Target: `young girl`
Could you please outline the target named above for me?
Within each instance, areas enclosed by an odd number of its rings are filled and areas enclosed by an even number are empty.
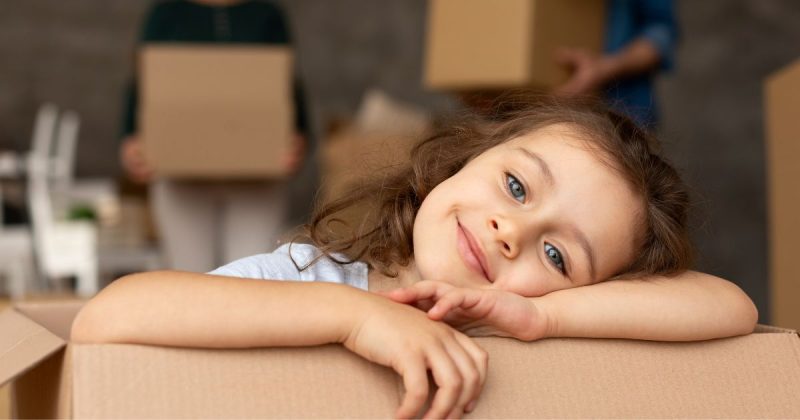
[[[417,415],[428,395],[428,370],[439,387],[425,417],[457,417],[473,409],[487,373],[487,354],[466,335],[502,335],[530,341],[546,337],[610,337],[655,340],[699,340],[750,333],[758,317],[750,299],[734,284],[706,274],[685,271],[692,261],[687,232],[687,192],[675,171],[651,151],[650,138],[630,121],[593,102],[543,100],[498,122],[458,123],[414,147],[410,166],[390,176],[371,179],[365,187],[319,210],[307,228],[312,244],[288,243],[274,252],[242,259],[209,273],[159,272],[130,275],[111,284],[86,305],[73,324],[72,339],[84,343],[104,342],[223,348],[274,346],[309,346],[336,342],[367,359],[393,368],[403,377],[406,393],[396,414],[403,418]],[[344,211],[366,203],[379,210],[376,217],[362,221],[350,235],[332,230],[331,222]]]

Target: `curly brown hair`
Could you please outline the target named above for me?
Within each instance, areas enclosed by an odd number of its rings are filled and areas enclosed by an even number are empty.
[[[647,275],[673,275],[689,269],[693,261],[693,251],[688,233],[689,194],[677,171],[656,153],[657,143],[652,135],[639,127],[627,117],[612,110],[598,100],[589,98],[565,99],[546,96],[530,96],[510,95],[500,99],[489,116],[468,115],[443,125],[432,135],[413,146],[407,165],[387,171],[382,175],[363,180],[348,193],[316,208],[303,236],[319,247],[323,254],[342,264],[360,260],[390,276],[397,275],[392,267],[409,265],[414,255],[412,235],[414,221],[423,199],[440,183],[454,175],[472,159],[488,149],[516,137],[556,124],[566,125],[575,130],[579,137],[596,150],[603,161],[621,174],[643,201],[645,210],[635,260],[616,277],[629,277]],[[358,222],[345,222],[345,213],[356,208],[369,208],[368,214]],[[336,259],[333,254],[345,255],[346,259]],[[347,228],[334,228],[337,223]]]

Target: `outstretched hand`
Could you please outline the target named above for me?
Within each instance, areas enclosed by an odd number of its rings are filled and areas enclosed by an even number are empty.
[[[397,302],[410,304],[426,311],[430,319],[444,321],[471,336],[499,336],[512,337],[526,341],[536,340],[546,335],[548,323],[544,313],[536,307],[532,300],[510,292],[491,289],[462,288],[447,283],[435,281],[421,281],[411,286],[379,293]]]

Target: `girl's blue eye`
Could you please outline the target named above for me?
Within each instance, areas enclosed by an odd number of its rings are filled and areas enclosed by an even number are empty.
[[[513,198],[521,203],[525,201],[526,192],[524,187],[517,178],[510,174],[506,174],[506,181],[508,189]]]
[[[560,251],[549,243],[544,243],[544,249],[546,254],[548,258],[553,264],[562,274],[566,274],[566,272],[563,258]]]

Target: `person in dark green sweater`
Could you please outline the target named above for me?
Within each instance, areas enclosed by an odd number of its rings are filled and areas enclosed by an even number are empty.
[[[241,182],[183,181],[159,178],[145,159],[137,128],[138,98],[135,79],[128,85],[122,128],[120,158],[126,174],[132,181],[149,185],[154,216],[160,235],[166,263],[170,268],[198,272],[210,271],[224,262],[254,253],[271,251],[283,229],[288,204],[283,181]],[[285,14],[275,4],[259,1],[220,0],[172,0],[156,3],[147,15],[138,41],[139,45],[162,42],[292,45]],[[296,136],[293,151],[282,159],[290,172],[296,171],[302,163],[308,137],[307,113],[301,82],[295,77],[294,94]]]

